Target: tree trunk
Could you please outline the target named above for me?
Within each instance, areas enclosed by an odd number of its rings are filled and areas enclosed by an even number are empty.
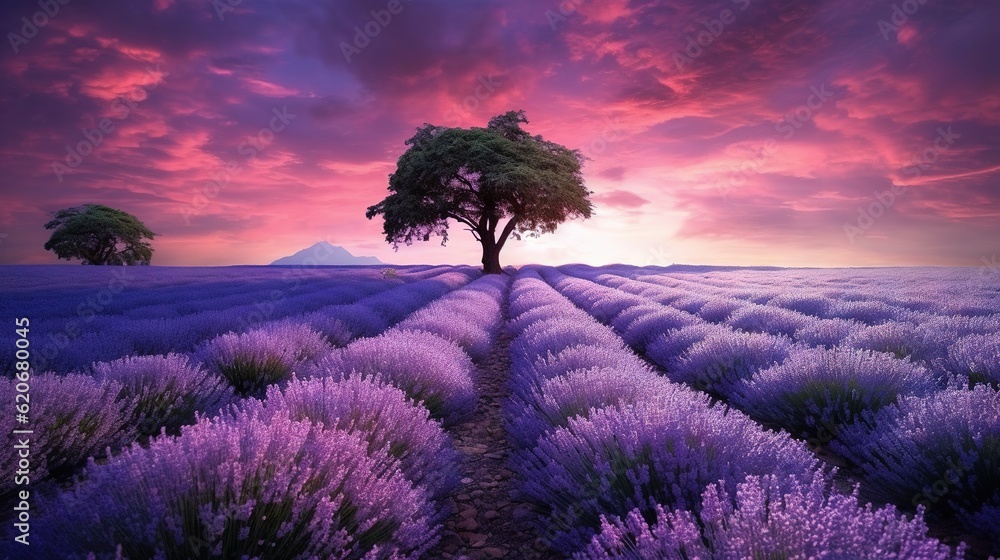
[[[481,242],[483,247],[483,254],[482,261],[484,274],[503,274],[499,259],[500,248],[490,234],[481,238]]]

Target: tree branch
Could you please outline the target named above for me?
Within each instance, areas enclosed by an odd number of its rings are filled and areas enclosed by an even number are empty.
[[[471,227],[472,229],[478,227],[469,219],[458,215],[458,214],[451,212],[447,212],[443,214],[447,217],[454,219]]]
[[[519,216],[515,214],[507,223],[504,228],[497,243],[498,250],[502,248],[509,236],[513,231],[517,224],[519,220]]]

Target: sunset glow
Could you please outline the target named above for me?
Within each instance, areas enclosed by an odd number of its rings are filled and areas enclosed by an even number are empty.
[[[406,141],[421,124],[475,127],[508,110],[525,109],[528,132],[582,151],[589,158],[583,172],[596,209],[592,220],[564,223],[555,234],[508,243],[502,264],[556,263],[707,264],[803,266],[989,265],[1000,251],[1000,4],[973,0],[794,2],[779,0],[654,1],[418,1],[110,0],[97,3],[50,1],[56,13],[47,15],[37,1],[16,1],[0,7],[3,121],[0,142],[0,264],[58,262],[42,247],[50,233],[42,227],[54,210],[86,203],[106,204],[132,213],[157,233],[153,265],[266,264],[322,240],[392,263],[478,263],[480,252],[475,240],[455,224],[447,248],[434,240],[393,251],[381,236],[382,221],[365,219],[365,208],[380,201]]]

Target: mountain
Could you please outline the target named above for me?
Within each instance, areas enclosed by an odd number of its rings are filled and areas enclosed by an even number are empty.
[[[342,247],[333,245],[325,241],[321,241],[292,255],[281,258],[271,263],[271,265],[306,265],[310,266],[321,265],[372,265],[383,264],[378,258],[370,256],[355,256]]]

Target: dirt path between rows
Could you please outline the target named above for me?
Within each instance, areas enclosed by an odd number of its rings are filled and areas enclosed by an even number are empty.
[[[504,426],[501,405],[509,394],[507,383],[510,369],[509,346],[512,338],[506,332],[507,308],[507,293],[505,293],[502,313],[504,322],[497,342],[489,355],[479,363],[477,383],[480,395],[475,415],[465,422],[450,429],[456,448],[463,457],[461,486],[450,500],[453,513],[446,521],[441,542],[427,554],[426,558],[467,559],[471,560],[503,558],[513,560],[553,559],[561,556],[546,552],[530,522],[536,515],[530,504],[517,502],[513,492],[516,482],[508,467],[509,447]]]

